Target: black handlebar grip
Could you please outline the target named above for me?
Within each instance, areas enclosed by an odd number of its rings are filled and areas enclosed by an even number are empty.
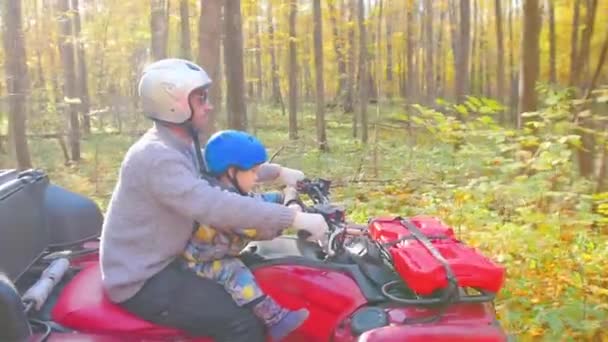
[[[298,239],[306,240],[307,239],[312,235],[311,233],[305,230],[299,230],[298,229],[297,234]]]

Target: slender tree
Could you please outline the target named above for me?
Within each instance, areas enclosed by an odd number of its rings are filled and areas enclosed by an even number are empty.
[[[247,118],[245,101],[243,48],[242,25],[241,4],[241,0],[229,0],[224,3],[224,26],[225,38],[223,42],[224,50],[224,63],[226,79],[226,102],[228,117],[228,124],[231,129],[244,130],[247,128]]]
[[[26,134],[26,94],[28,87],[26,55],[24,36],[22,26],[22,8],[21,0],[2,1],[0,14],[2,14],[3,30],[2,35],[6,61],[5,66],[6,88],[8,94],[9,104],[9,136],[11,140],[8,144],[14,152],[17,162],[18,169],[26,169],[31,167],[31,162]]]

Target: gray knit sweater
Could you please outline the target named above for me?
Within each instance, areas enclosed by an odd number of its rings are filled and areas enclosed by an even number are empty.
[[[192,231],[194,221],[222,230],[240,229],[244,227],[253,227],[264,231],[264,235],[277,234],[292,223],[295,214],[292,210],[280,205],[266,202],[221,190],[200,179],[197,173],[193,147],[174,137],[165,127],[157,126],[150,130],[129,149],[122,163],[117,183],[111,199],[101,235],[101,269],[103,285],[110,299],[115,302],[125,301],[137,293],[148,279],[160,271],[182,253]],[[279,166],[266,163],[261,169],[259,177],[261,181],[275,179],[278,174]]]

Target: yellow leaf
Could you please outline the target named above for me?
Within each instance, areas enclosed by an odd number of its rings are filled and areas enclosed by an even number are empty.
[[[530,334],[533,336],[543,336],[544,334],[544,329],[541,327],[536,326],[529,329]]]
[[[588,285],[588,289],[594,294],[599,295],[603,295],[608,296],[608,289],[604,288],[594,285]]]

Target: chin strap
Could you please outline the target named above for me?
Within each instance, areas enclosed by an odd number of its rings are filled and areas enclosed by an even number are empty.
[[[249,196],[249,194],[243,191],[242,190],[238,182],[236,175],[234,177],[228,173],[227,176],[229,180],[233,186],[241,195],[245,196]]]

